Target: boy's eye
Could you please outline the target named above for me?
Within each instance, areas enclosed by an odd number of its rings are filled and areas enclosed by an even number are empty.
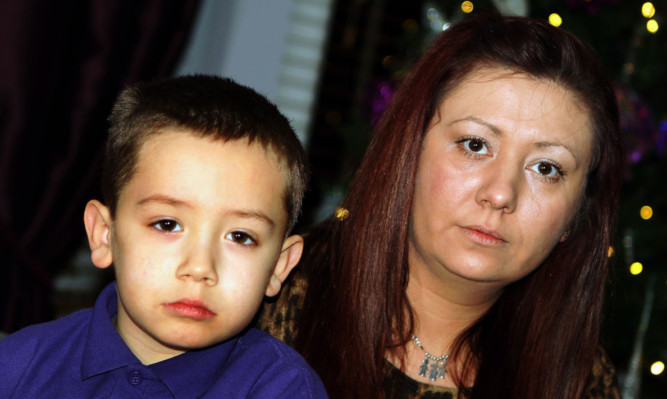
[[[171,232],[175,232],[182,231],[183,229],[181,225],[180,227],[180,224],[174,220],[170,219],[164,219],[153,223],[152,225],[157,229],[161,231]]]
[[[244,245],[251,245],[255,244],[255,241],[251,236],[244,232],[240,231],[232,231],[225,236],[225,238],[239,244]]]

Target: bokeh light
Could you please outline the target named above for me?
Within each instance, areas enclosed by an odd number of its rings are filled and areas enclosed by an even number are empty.
[[[650,219],[653,215],[653,211],[651,207],[649,206],[642,206],[640,210],[640,215],[642,219],[646,220]]]
[[[664,363],[660,361],[657,361],[653,363],[650,368],[652,374],[657,375],[659,375],[664,371],[665,367]]]
[[[658,125],[658,126],[661,131],[661,132],[666,133],[667,131],[667,120],[661,120]]]
[[[405,33],[412,34],[417,32],[419,27],[418,23],[414,20],[412,19],[408,19],[403,22],[402,27]]]
[[[470,1],[464,1],[461,5],[461,10],[465,13],[469,13],[473,11],[474,6],[472,2]]]
[[[429,21],[433,21],[438,19],[440,18],[440,14],[438,10],[435,8],[432,7],[428,9],[426,13],[426,16]]]
[[[642,15],[647,18],[651,18],[653,17],[655,13],[655,9],[654,5],[650,2],[645,2],[642,6]]]
[[[557,27],[561,26],[562,22],[562,19],[559,14],[555,13],[553,13],[549,15],[548,20],[550,24],[556,27]]]
[[[653,34],[657,32],[659,28],[658,22],[654,19],[651,19],[647,22],[646,27],[648,32]]]
[[[615,251],[613,246],[609,246],[608,251],[608,256],[610,259],[613,255],[614,257]]]
[[[631,264],[630,269],[630,273],[634,275],[638,275],[638,274],[642,273],[643,269],[643,265],[639,262],[635,262]]]
[[[345,209],[347,208],[340,207],[336,209],[335,214],[336,218],[341,221],[347,219],[349,216],[349,210]]]

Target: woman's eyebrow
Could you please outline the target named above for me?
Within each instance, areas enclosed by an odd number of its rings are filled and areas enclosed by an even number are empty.
[[[483,120],[476,117],[470,116],[463,118],[452,121],[449,125],[450,126],[454,124],[459,122],[468,121],[476,123],[484,126],[490,129],[494,134],[498,136],[502,136],[502,133],[500,129],[494,125],[484,121]]]
[[[535,144],[538,148],[553,147],[559,147],[563,148],[569,152],[573,157],[578,164],[578,160],[579,161],[573,149],[566,145],[561,143],[546,142],[542,141],[544,142],[539,142]]]
[[[461,122],[467,121],[476,123],[484,126],[490,129],[494,134],[498,136],[502,136],[502,131],[496,127],[496,126],[476,117],[470,116],[463,118],[452,121],[449,125],[450,126],[456,123]],[[573,149],[566,145],[561,143],[543,142],[545,141],[536,143],[536,146],[540,148],[549,147],[561,147],[568,151],[573,157],[578,164],[579,160],[575,153]]]

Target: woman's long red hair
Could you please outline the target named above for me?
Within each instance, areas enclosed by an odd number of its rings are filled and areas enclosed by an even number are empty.
[[[470,353],[458,360],[478,365],[464,370],[458,381],[474,376],[474,388],[467,392],[469,398],[573,398],[581,396],[599,340],[599,327],[607,275],[607,251],[611,241],[613,220],[621,178],[622,159],[617,106],[611,85],[594,54],[575,37],[544,22],[515,17],[502,17],[493,15],[468,19],[439,35],[402,84],[378,126],[344,203],[351,216],[344,221],[333,220],[315,229],[308,240],[303,268],[310,283],[300,315],[295,345],[322,378],[332,397],[382,397],[382,370],[385,354],[407,342],[412,328],[412,314],[405,293],[408,277],[407,236],[417,163],[426,127],[440,101],[473,69],[482,66],[501,67],[560,84],[574,93],[589,112],[594,139],[594,156],[578,214],[574,219],[568,240],[558,245],[534,273],[507,287],[495,306],[459,337],[454,353]]]

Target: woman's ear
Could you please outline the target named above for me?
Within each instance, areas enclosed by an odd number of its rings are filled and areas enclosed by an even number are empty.
[[[269,297],[277,295],[280,291],[282,284],[299,261],[303,250],[304,241],[302,237],[298,235],[293,235],[284,240],[281,252],[275,266],[265,293]]]
[[[562,235],[559,241],[562,243],[563,242],[567,240],[569,236],[569,230],[566,230]]]
[[[84,213],[84,223],[91,251],[91,260],[96,267],[103,269],[111,265],[113,260],[110,242],[111,224],[111,216],[108,208],[100,202],[96,200],[92,200],[87,203]]]

